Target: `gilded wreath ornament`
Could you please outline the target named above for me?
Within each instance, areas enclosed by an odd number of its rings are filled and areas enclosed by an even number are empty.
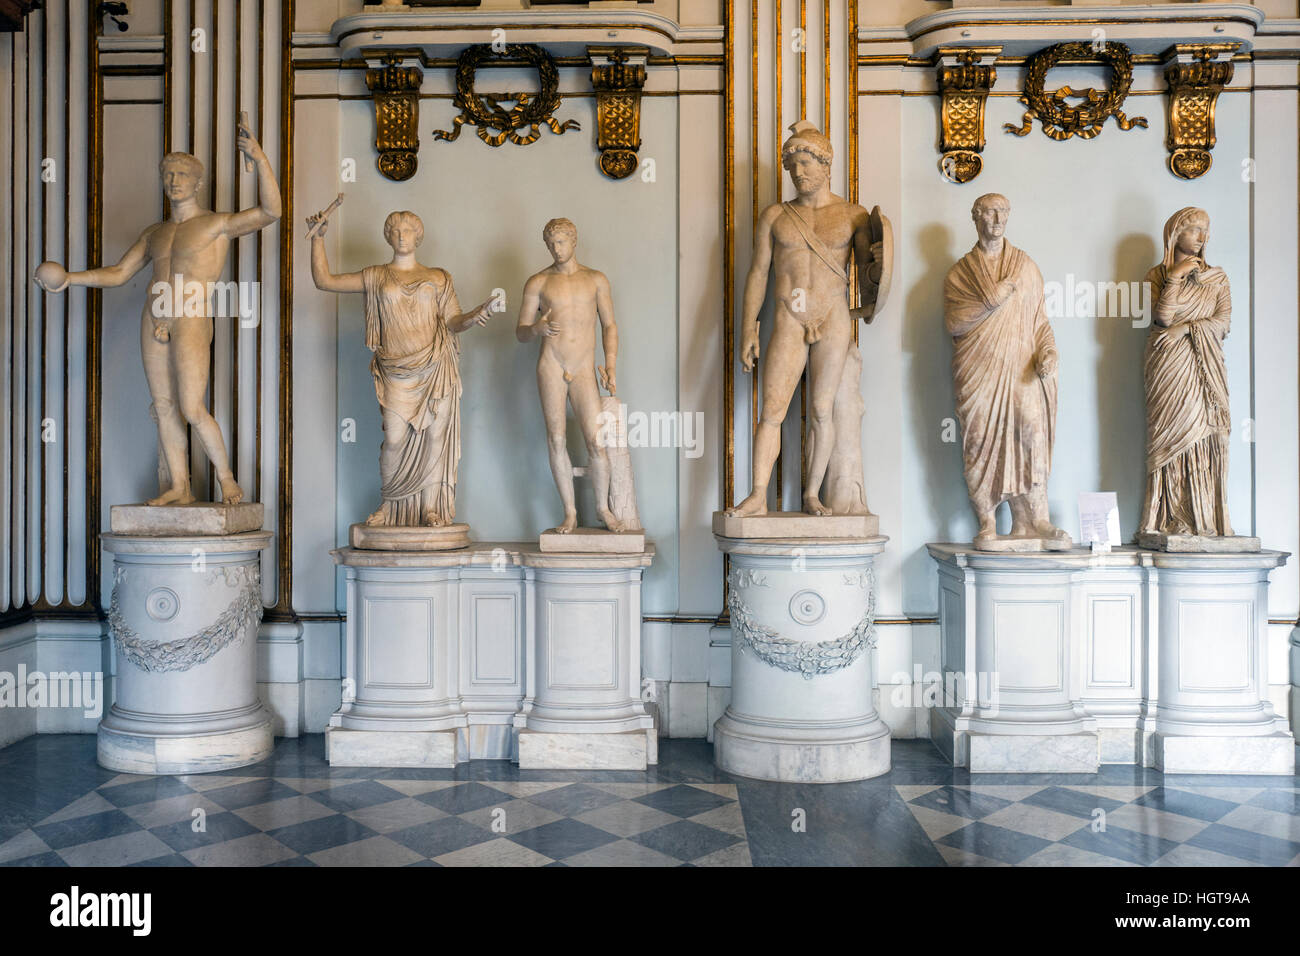
[[[464,124],[475,126],[478,137],[490,146],[498,147],[508,140],[516,145],[527,145],[539,139],[542,124],[558,135],[582,128],[576,120],[559,121],[552,116],[561,104],[558,69],[552,56],[541,47],[531,44],[508,44],[499,52],[490,44],[475,44],[463,50],[457,59],[454,105],[462,112],[453,119],[453,130],[434,130],[433,135],[436,140],[456,141]],[[492,61],[502,62],[519,61],[529,64],[538,72],[539,88],[537,95],[528,93],[480,94],[475,91],[476,72],[479,66]],[[515,105],[508,109],[501,104],[510,101]]]
[[[1098,136],[1106,120],[1113,115],[1122,130],[1149,126],[1145,117],[1127,117],[1121,108],[1131,88],[1133,57],[1128,47],[1121,43],[1107,42],[1100,47],[1090,41],[1056,44],[1033,55],[1027,63],[1024,92],[1019,100],[1027,107],[1021,126],[1004,123],[1004,129],[1018,136],[1029,135],[1035,118],[1039,120],[1046,135],[1060,142],[1076,135],[1084,140]],[[1102,92],[1088,87],[1077,91],[1066,85],[1049,94],[1045,89],[1046,74],[1062,61],[1099,59],[1110,69],[1110,86]],[[1068,99],[1082,96],[1083,103],[1071,104]]]

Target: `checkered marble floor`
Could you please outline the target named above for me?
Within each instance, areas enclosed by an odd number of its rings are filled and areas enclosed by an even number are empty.
[[[912,814],[949,866],[1300,866],[1300,795],[1294,787],[1221,786],[1203,787],[1181,780],[1177,786],[1129,785],[918,785],[897,787]]]
[[[377,770],[373,779],[257,777],[224,774],[147,778],[121,774],[0,846],[0,862],[15,865],[123,866],[340,865],[383,866],[427,865],[450,866],[718,866],[750,864],[735,785],[701,784],[510,781],[448,781],[390,778]]]
[[[1097,774],[974,775],[946,764],[927,740],[893,742],[891,773],[866,781],[843,784],[780,784],[729,776],[713,766],[711,745],[699,740],[661,740],[659,765],[644,772],[523,771],[505,761],[474,761],[452,769],[332,768],[325,761],[321,735],[280,740],[268,761],[228,773],[153,777],[115,774],[95,764],[95,739],[87,735],[37,735],[0,750],[0,866],[374,866],[997,866],[1300,866],[1300,777],[1169,776],[1147,768],[1106,766]]]

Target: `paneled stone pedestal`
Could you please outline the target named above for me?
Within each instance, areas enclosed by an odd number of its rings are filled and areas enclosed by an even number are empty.
[[[524,768],[577,769],[642,769],[658,760],[654,722],[640,698],[640,590],[642,573],[654,557],[652,546],[637,553],[543,553],[537,545],[476,543],[458,551],[412,552],[341,549],[333,553],[348,575],[343,701],[327,732],[327,756],[332,765],[449,767],[469,759],[515,759]]]
[[[116,659],[116,701],[98,728],[98,762],[107,769],[136,774],[180,774],[233,769],[265,759],[273,750],[272,719],[257,693],[257,630],[263,609],[260,576],[260,553],[272,540],[271,532],[257,531],[222,535],[167,536],[111,533],[102,537],[105,550],[114,556],[114,585],[108,617]]]
[[[1174,554],[1123,546],[1103,555],[1080,550],[1062,553],[988,554],[966,545],[931,544],[928,550],[938,563],[943,687],[931,716],[932,740],[955,764],[979,772],[1094,772],[1100,763],[1138,763],[1173,773],[1293,773],[1295,740],[1268,700],[1266,638],[1268,574],[1289,556],[1281,552]]]
[[[732,693],[730,705],[714,725],[714,749],[716,766],[730,773],[767,780],[827,783],[866,779],[890,770],[890,732],[872,705],[875,587],[873,560],[889,539],[878,535],[866,537],[735,538],[716,533],[722,524],[715,518],[715,537],[721,550],[730,556],[729,600],[732,634]]]

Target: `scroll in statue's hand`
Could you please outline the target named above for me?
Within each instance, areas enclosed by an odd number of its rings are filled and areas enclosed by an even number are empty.
[[[1036,363],[1037,373],[1040,378],[1048,378],[1052,376],[1056,373],[1058,365],[1058,353],[1054,350],[1049,349],[1041,352],[1036,356]]]
[[[466,324],[465,329],[474,326],[482,327],[486,325],[490,318],[491,309],[494,299],[490,298],[474,310],[469,320]]]
[[[741,359],[744,370],[748,373],[752,370],[760,355],[760,347],[757,323],[745,331],[742,343]]]
[[[237,149],[245,156],[254,161],[259,161],[266,158],[260,145],[249,129],[241,124],[237,136]]]
[[[322,211],[308,217],[306,221],[309,232],[314,240],[322,240],[324,237],[328,228],[328,220],[324,211]]]

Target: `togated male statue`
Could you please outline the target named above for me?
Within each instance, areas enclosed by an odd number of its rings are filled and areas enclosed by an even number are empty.
[[[971,212],[979,237],[976,246],[950,269],[944,285],[946,326],[955,343],[952,364],[957,415],[961,427],[965,476],[970,500],[980,526],[973,543],[980,550],[1068,550],[1073,544],[1068,534],[1050,523],[1046,490],[1051,464],[1057,405],[1057,352],[1053,333],[1045,313],[1043,277],[1029,256],[1003,239],[1011,205],[1002,194],[986,194],[975,201]],[[996,535],[995,509],[1008,500],[1012,517],[1011,537]]]
[[[325,246],[328,209],[307,219],[312,232],[311,263],[313,282],[325,292],[365,294],[365,343],[374,353],[370,367],[382,416],[383,439],[380,450],[381,504],[364,522],[367,527],[441,527],[453,524],[460,448],[460,408],[461,386],[456,335],[488,323],[492,298],[462,314],[449,272],[421,265],[415,255],[424,237],[424,224],[413,211],[394,211],[386,217],[382,233],[393,251],[391,262],[371,265],[358,272],[335,274],[330,271]]]
[[[260,205],[229,214],[201,208],[197,196],[205,168],[195,156],[173,151],[159,162],[164,194],[171,204],[170,218],[147,227],[117,265],[68,273],[58,263],[44,262],[37,268],[35,280],[46,292],[61,292],[71,284],[102,288],[124,285],[149,262],[153,262],[153,281],[142,312],[141,351],[159,435],[161,492],[148,505],[185,505],[196,500],[191,490],[186,425],[191,426],[197,434],[220,480],[222,501],[229,506],[241,502],[243,493],[235,481],[218,423],[205,406],[211,367],[210,344],[213,338],[214,286],[219,281],[233,239],[260,230],[280,218],[282,198],[267,156],[249,130],[240,123],[236,146],[257,168]]]
[[[531,276],[525,285],[515,336],[522,343],[541,337],[537,374],[551,467],[564,509],[564,520],[553,532],[570,535],[578,526],[573,479],[573,468],[566,443],[566,399],[573,409],[587,447],[598,517],[610,532],[639,531],[631,474],[625,450],[607,446],[601,437],[608,433],[608,419],[617,415],[602,401],[597,383],[615,396],[618,336],[609,281],[603,273],[580,264],[576,258],[577,228],[569,219],[559,218],[547,222],[542,234],[554,264]],[[596,328],[599,321],[605,365],[595,366]]]
[[[809,373],[811,427],[803,492],[803,512],[827,516],[831,511],[820,495],[836,442],[835,405],[847,359],[853,348],[854,322],[860,318],[869,323],[883,302],[889,279],[889,225],[877,208],[871,212],[830,192],[831,141],[811,123],[803,119],[791,126],[792,134],[782,146],[782,160],[799,195],[792,201],[772,204],[759,215],[752,262],[743,297],[742,365],[748,373],[759,358],[759,318],[771,269],[775,273],[773,327],[763,365],[763,405],[754,445],[751,494],[726,514],[741,517],[767,514],[767,488],[780,446],[781,426],[806,366]],[[857,260],[862,306],[851,310],[848,303],[850,252]]]

